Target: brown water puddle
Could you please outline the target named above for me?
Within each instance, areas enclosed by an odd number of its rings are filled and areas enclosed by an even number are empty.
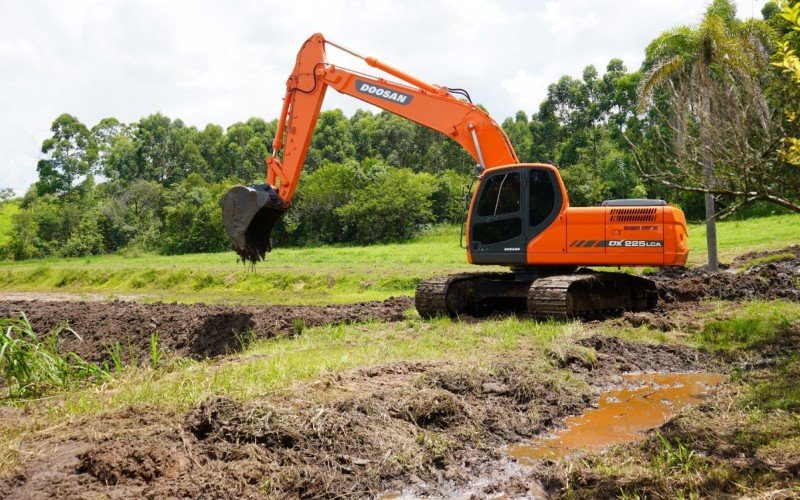
[[[525,464],[532,464],[535,460],[559,458],[580,450],[596,450],[612,444],[636,441],[644,437],[643,431],[660,427],[687,405],[700,402],[714,390],[726,377],[722,375],[707,373],[651,373],[647,374],[626,374],[624,387],[609,391],[601,395],[598,407],[586,411],[581,415],[568,418],[564,424],[566,429],[549,438],[530,444],[513,445],[508,448],[507,455]]]

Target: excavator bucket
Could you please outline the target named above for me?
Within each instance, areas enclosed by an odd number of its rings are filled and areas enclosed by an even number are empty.
[[[254,263],[264,258],[267,252],[271,251],[271,233],[275,225],[282,214],[288,207],[269,184],[249,186],[235,186],[227,191],[222,201],[223,223],[227,233],[231,239],[234,249],[243,261]]]

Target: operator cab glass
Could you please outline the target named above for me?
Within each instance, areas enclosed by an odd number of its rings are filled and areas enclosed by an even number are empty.
[[[504,264],[525,263],[527,243],[551,224],[560,211],[563,201],[554,172],[545,168],[520,166],[500,169],[496,172],[489,172],[481,183],[474,208],[470,236],[470,249],[475,263],[491,263]]]

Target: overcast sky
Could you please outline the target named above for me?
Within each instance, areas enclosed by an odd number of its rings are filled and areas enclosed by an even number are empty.
[[[697,23],[705,8],[707,0],[475,0],[213,1],[63,1],[0,0],[0,187],[12,187],[21,195],[36,178],[36,163],[53,119],[66,111],[90,127],[109,115],[128,123],[157,111],[201,128],[211,121],[225,126],[252,116],[274,119],[280,110],[285,81],[301,43],[315,31],[362,54],[374,56],[432,83],[467,88],[475,101],[484,104],[498,121],[521,109],[535,113],[548,85],[564,74],[579,76],[586,64],[595,64],[601,72],[612,57],[622,58],[629,69],[640,66],[645,46],[661,32],[676,25]],[[324,109],[340,107],[349,115],[363,103],[329,91]],[[759,16],[764,0],[737,0],[740,17]],[[352,57],[330,48],[329,62],[356,69],[364,69]]]

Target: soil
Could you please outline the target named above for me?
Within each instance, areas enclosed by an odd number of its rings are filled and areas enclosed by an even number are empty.
[[[153,406],[135,406],[121,412],[83,419],[55,430],[33,445],[32,457],[16,475],[0,480],[0,497],[218,497],[371,497],[390,490],[448,497],[465,490],[482,497],[493,493],[497,482],[475,485],[474,477],[489,474],[503,459],[503,445],[529,438],[590,406],[602,390],[618,382],[623,371],[638,370],[678,372],[707,368],[710,359],[704,354],[685,347],[644,345],[594,335],[572,346],[564,356],[553,356],[549,371],[534,352],[519,352],[512,358],[494,359],[486,369],[456,368],[445,363],[398,363],[332,375],[325,383],[307,384],[287,395],[245,403],[222,397],[208,399],[181,416]],[[567,384],[553,375],[555,367],[569,369],[572,382]],[[589,348],[596,351],[596,361],[568,354]]]
[[[400,297],[382,301],[322,307],[308,306],[225,306],[219,305],[162,303],[146,304],[116,301],[111,302],[41,301],[0,300],[0,317],[18,317],[21,311],[25,313],[35,332],[41,335],[65,324],[79,336],[62,331],[60,335],[62,349],[66,352],[74,352],[86,360],[98,362],[107,359],[109,348],[118,341],[122,344],[123,356],[137,358],[148,352],[152,333],[157,333],[159,347],[172,355],[198,358],[213,357],[239,351],[252,339],[297,334],[306,326],[317,326],[327,324],[361,322],[366,320],[395,321],[402,319],[404,310],[414,307],[410,298]],[[126,359],[127,363],[137,359]]]
[[[537,478],[549,492],[563,484],[554,473],[510,473],[503,447],[538,436],[595,403],[600,391],[619,384],[624,372],[726,371],[731,367],[703,352],[676,345],[647,345],[594,334],[551,354],[545,367],[539,353],[520,351],[500,359],[487,359],[480,369],[441,363],[397,363],[331,375],[288,392],[245,403],[217,396],[180,415],[157,406],[138,406],[70,422],[37,434],[37,441],[24,443],[22,466],[10,476],[0,476],[0,498],[57,497],[373,497],[383,492],[400,491],[414,495],[487,497],[502,491],[511,497],[540,494]],[[398,321],[413,304],[409,298],[330,307],[145,304],[126,302],[52,302],[40,300],[4,300],[0,296],[0,317],[15,316],[24,310],[36,332],[42,333],[67,323],[83,340],[62,331],[62,347],[92,361],[104,361],[111,345],[119,341],[133,362],[148,351],[151,334],[157,332],[160,347],[176,356],[213,357],[241,350],[250,339],[299,334],[305,326],[371,320]],[[665,269],[654,275],[661,299],[656,311],[629,314],[610,320],[610,324],[649,325],[666,331],[699,321],[698,314],[714,306],[701,299],[743,300],[780,298],[800,301],[800,245],[776,252],[752,253],[717,274],[701,269]],[[23,419],[22,411],[7,409],[0,412],[0,418]],[[567,380],[555,368],[569,371]]]
[[[711,273],[704,267],[688,269],[684,268],[664,268],[658,273],[648,277],[657,282],[660,297],[664,303],[692,301],[703,299],[740,300],[769,299],[781,299],[800,300],[800,245],[775,251],[763,252],[751,252],[736,259],[732,265],[716,273]],[[778,261],[748,266],[755,258],[781,257]],[[794,254],[793,259],[788,254]]]

